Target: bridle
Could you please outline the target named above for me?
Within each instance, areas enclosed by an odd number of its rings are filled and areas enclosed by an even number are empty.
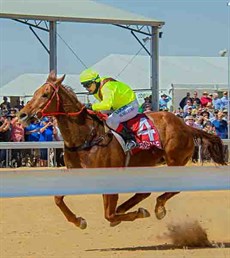
[[[43,86],[46,84],[50,85],[53,89],[53,91],[52,95],[48,101],[45,106],[40,112],[42,116],[52,116],[59,115],[72,116],[76,116],[80,115],[85,108],[84,104],[81,109],[77,112],[61,112],[59,111],[60,107],[60,97],[58,91],[59,93],[59,86],[58,86],[51,82],[46,82]],[[52,101],[56,96],[56,112],[45,112],[48,108],[50,105]]]
[[[75,112],[60,112],[60,104],[59,87],[61,86],[58,86],[51,82],[46,82],[43,86],[46,84],[50,85],[53,89],[53,92],[50,98],[44,107],[40,112],[42,117],[45,116],[51,116],[62,115],[74,117],[78,116],[87,108],[83,105],[79,111]],[[109,141],[105,144],[100,144],[100,143],[104,138],[104,136],[100,136],[95,139],[93,138],[96,134],[95,129],[95,127],[93,127],[89,135],[90,139],[86,140],[83,144],[79,145],[80,146],[68,147],[65,143],[64,145],[65,149],[66,149],[71,152],[89,149],[93,146],[97,145],[100,146],[104,147],[108,145],[112,139],[111,135],[106,134],[109,136]],[[52,101],[56,96],[56,112],[46,112],[46,111],[49,107]],[[38,119],[37,114],[33,116]],[[92,113],[87,111],[89,115]],[[94,120],[92,117],[90,118]]]

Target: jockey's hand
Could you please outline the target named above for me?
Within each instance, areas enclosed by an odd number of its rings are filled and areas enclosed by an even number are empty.
[[[86,103],[88,104],[85,104],[86,109],[92,110],[92,104],[90,103]]]

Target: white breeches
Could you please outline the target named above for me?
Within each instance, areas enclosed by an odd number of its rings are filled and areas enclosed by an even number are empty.
[[[115,130],[118,128],[119,124],[128,120],[134,117],[138,114],[139,105],[137,100],[134,100],[134,101],[116,110],[110,115],[106,121],[106,122],[108,126],[109,127]]]

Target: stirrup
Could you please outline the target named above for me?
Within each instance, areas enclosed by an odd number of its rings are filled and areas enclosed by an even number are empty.
[[[133,140],[129,140],[128,142],[127,140],[126,147],[127,151],[129,151],[139,146],[138,143],[137,143]]]

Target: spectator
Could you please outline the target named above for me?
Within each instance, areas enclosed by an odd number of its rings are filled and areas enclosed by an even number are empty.
[[[145,112],[147,108],[148,110],[150,106],[151,108],[151,96],[144,98],[144,102],[141,106],[141,110],[143,114],[144,110]]]
[[[209,102],[212,102],[212,99],[209,97],[207,92],[205,91],[204,91],[202,96],[200,100],[201,100],[201,105],[202,107],[206,107]]]
[[[162,94],[160,99],[159,100],[159,109],[162,110],[168,109],[168,105],[167,107],[169,101],[171,100],[171,97],[166,95],[167,94]]]
[[[216,134],[216,132],[215,128],[211,122],[212,121],[208,121],[204,124],[203,129],[203,130],[207,132],[208,133],[212,134]]]
[[[24,128],[25,132],[25,141],[32,142],[38,142],[39,140],[40,134],[40,130],[39,123],[36,121],[32,121],[30,125]],[[37,165],[37,161],[39,158],[39,150],[35,149],[31,150],[26,150],[25,153],[26,154],[25,156],[26,162],[25,160],[26,166],[35,166]]]
[[[63,138],[60,132],[60,130],[57,123],[57,120],[54,116],[53,119],[53,141],[63,141]],[[64,165],[64,157],[63,159],[64,154],[64,150],[61,148],[57,148],[56,151],[56,157],[57,167],[65,166]]]
[[[53,126],[52,119],[47,117],[44,117],[41,122],[40,127],[40,133],[39,142],[46,142],[53,141]],[[49,158],[47,153],[47,149],[41,149],[40,152],[40,166],[42,167],[46,167],[48,166],[48,162]]]
[[[20,104],[20,99],[17,99],[16,104],[14,108],[15,108],[19,111],[24,107],[22,106],[24,105]]]
[[[192,104],[192,100],[190,99],[189,98],[186,102],[186,104],[183,109],[183,110],[185,114],[188,110],[188,108],[194,109],[192,108],[194,108]]]
[[[184,110],[183,116],[184,118],[188,116],[192,116],[192,112],[193,112],[192,106],[188,106],[188,109],[187,107],[185,112]]]
[[[213,93],[213,98],[212,102],[215,110],[220,110],[222,105],[221,99],[219,98],[218,93]]]
[[[229,110],[225,109],[221,112],[223,112],[223,120],[229,121],[228,120],[228,111]]]
[[[147,104],[145,107],[144,113],[151,112],[152,110],[152,105],[151,104]]]
[[[202,116],[198,116],[198,118],[197,116],[195,120],[196,128],[201,129],[203,129],[204,119]]]
[[[198,98],[198,92],[196,91],[194,91],[194,98],[193,96],[192,101],[193,105],[197,107],[197,106],[202,104],[201,103],[199,96]]]
[[[11,131],[11,141],[14,142],[23,142],[24,140],[24,127],[19,121],[17,117],[14,117],[11,121],[12,130]],[[18,167],[22,166],[22,157],[26,155],[22,154],[25,153],[21,150],[13,149],[12,152],[12,156],[11,165],[14,167]]]
[[[186,105],[188,99],[189,100],[190,100],[192,104],[192,98],[190,96],[190,92],[187,92],[186,96],[183,98],[182,99],[179,104],[179,105],[183,110],[185,105]]]
[[[195,120],[193,116],[189,116],[185,117],[185,123],[189,126],[193,127],[194,128],[198,128],[195,122]]]
[[[11,129],[10,122],[7,118],[6,116],[1,116],[0,119],[0,142],[8,142],[10,141]],[[4,149],[0,149],[0,167],[5,167],[6,165],[6,150]]]
[[[221,99],[221,109],[224,110],[222,109],[227,109],[228,110],[229,103],[228,96],[228,92],[224,91],[226,92],[223,92],[223,97]]]
[[[3,102],[0,104],[0,108],[3,110],[5,110],[9,111],[11,107],[10,102],[8,102],[8,98],[4,96],[3,98]]]
[[[206,110],[204,110],[201,114],[204,120],[204,124],[208,121],[210,121],[210,113]]]
[[[210,119],[211,123],[212,122],[218,118],[218,114],[219,110],[217,108],[215,111],[214,109],[213,115]]]
[[[18,117],[14,117],[11,122],[12,127],[11,134],[11,141],[16,142],[23,142],[25,140],[24,135],[24,127],[21,123],[20,121],[19,123]]]
[[[214,119],[212,123],[214,125],[217,135],[222,139],[227,139],[228,137],[228,130],[227,121],[223,120],[223,112],[221,111],[219,111],[217,115],[217,119]]]

